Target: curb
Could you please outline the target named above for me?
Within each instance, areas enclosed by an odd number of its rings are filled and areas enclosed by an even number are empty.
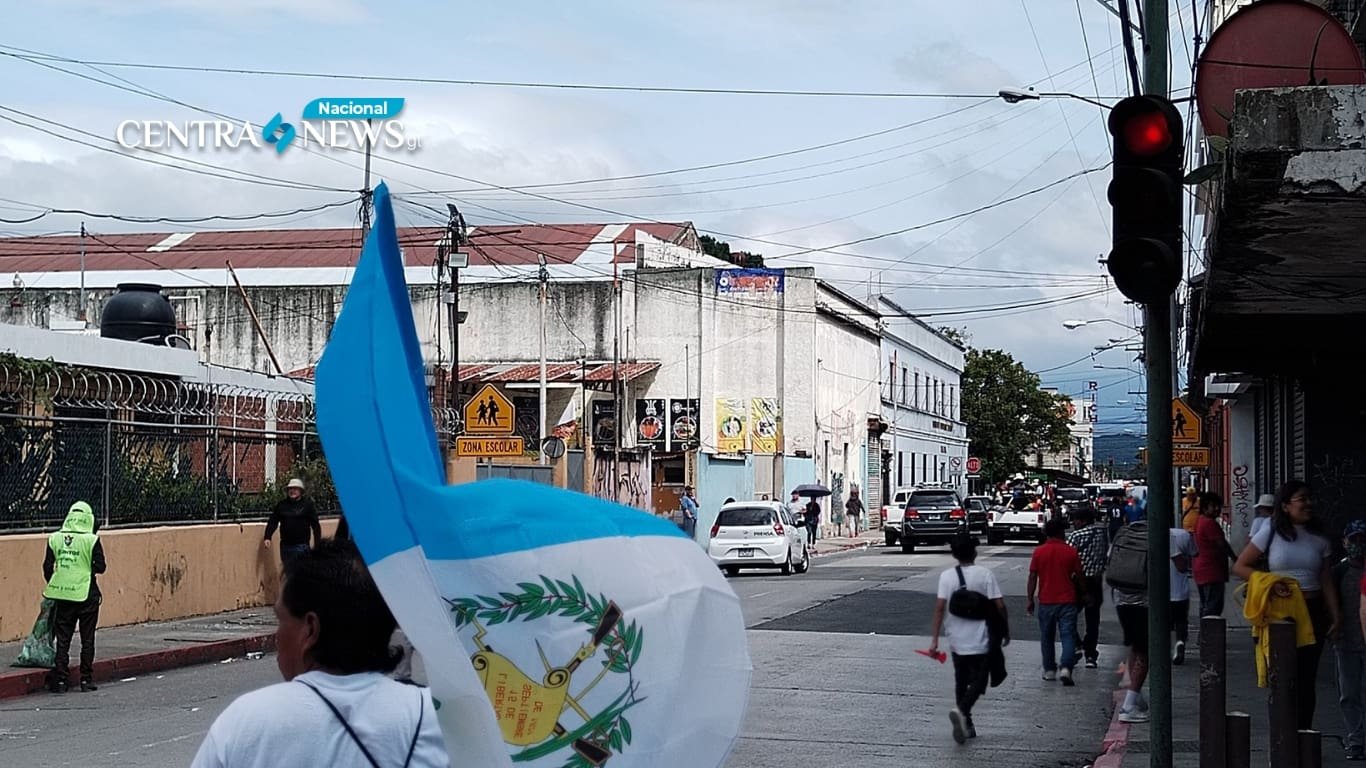
[[[96,660],[94,667],[94,682],[101,683],[133,676],[219,661],[223,659],[255,652],[273,652],[275,648],[275,633],[238,638]],[[46,689],[47,669],[27,669],[22,671],[0,673],[0,700],[24,696]]]
[[[1114,713],[1109,727],[1102,743],[1102,754],[1091,764],[1091,768],[1121,768],[1126,751],[1131,726],[1119,721],[1120,709],[1126,692],[1122,689],[1114,693],[1113,700]]]
[[[838,547],[821,552],[822,551],[815,552],[811,554],[812,559],[858,549],[866,549],[870,547],[870,543],[865,543],[846,545],[842,545]]]

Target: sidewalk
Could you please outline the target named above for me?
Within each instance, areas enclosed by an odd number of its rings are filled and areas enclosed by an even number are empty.
[[[271,608],[267,606],[214,615],[99,629],[96,638],[95,683],[137,676],[190,665],[218,662],[250,653],[273,651],[276,622]],[[0,643],[0,700],[22,696],[44,689],[47,670],[8,666],[17,658],[22,642]],[[72,643],[71,658],[73,684],[78,676],[79,637]]]
[[[859,537],[849,537],[827,536],[818,539],[813,553],[813,557],[818,557],[844,551],[875,546],[881,546],[883,542],[883,535],[881,531],[876,529],[860,533]]]
[[[1251,750],[1253,766],[1266,766],[1268,762],[1268,689],[1257,688],[1253,643],[1248,626],[1240,614],[1230,618],[1227,639],[1227,669],[1226,690],[1227,712],[1241,711],[1251,715]],[[1198,623],[1192,620],[1191,641],[1184,666],[1173,667],[1173,767],[1194,768],[1198,765],[1199,679],[1200,674],[1199,651],[1194,642],[1198,636]],[[1347,765],[1339,738],[1344,731],[1336,686],[1336,663],[1330,647],[1320,664],[1315,726],[1323,735],[1323,767],[1330,768]],[[1148,765],[1150,749],[1150,726],[1146,724],[1128,726],[1113,720],[1105,745],[1118,739],[1115,753],[1098,759],[1094,768],[1140,768]],[[1231,602],[1227,613],[1234,613],[1235,607]]]

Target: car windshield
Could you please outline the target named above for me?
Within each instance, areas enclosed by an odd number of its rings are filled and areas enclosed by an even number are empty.
[[[950,491],[939,492],[926,491],[914,493],[907,503],[911,505],[957,505],[957,495]]]
[[[1057,490],[1058,498],[1069,501],[1085,500],[1088,497],[1086,491],[1082,489],[1066,488]]]
[[[721,510],[718,517],[718,525],[727,527],[760,526],[772,525],[773,517],[773,511],[769,509],[760,507],[740,507]]]
[[[972,498],[967,500],[968,508],[979,511],[985,509],[985,505],[984,500],[977,498]]]
[[[1101,489],[1099,497],[1108,500],[1123,500],[1125,497],[1125,493],[1123,489]]]

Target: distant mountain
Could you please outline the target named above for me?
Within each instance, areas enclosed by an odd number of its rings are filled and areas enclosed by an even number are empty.
[[[1130,472],[1138,467],[1137,453],[1144,444],[1143,438],[1132,435],[1105,435],[1094,438],[1094,465],[1108,465],[1112,460],[1116,469],[1122,473]]]

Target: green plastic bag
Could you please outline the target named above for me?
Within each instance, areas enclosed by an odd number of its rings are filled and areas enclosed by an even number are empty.
[[[41,605],[40,612],[30,634],[24,641],[14,666],[42,668],[50,669],[54,666],[56,641],[54,630],[56,603],[53,599],[43,598]]]

